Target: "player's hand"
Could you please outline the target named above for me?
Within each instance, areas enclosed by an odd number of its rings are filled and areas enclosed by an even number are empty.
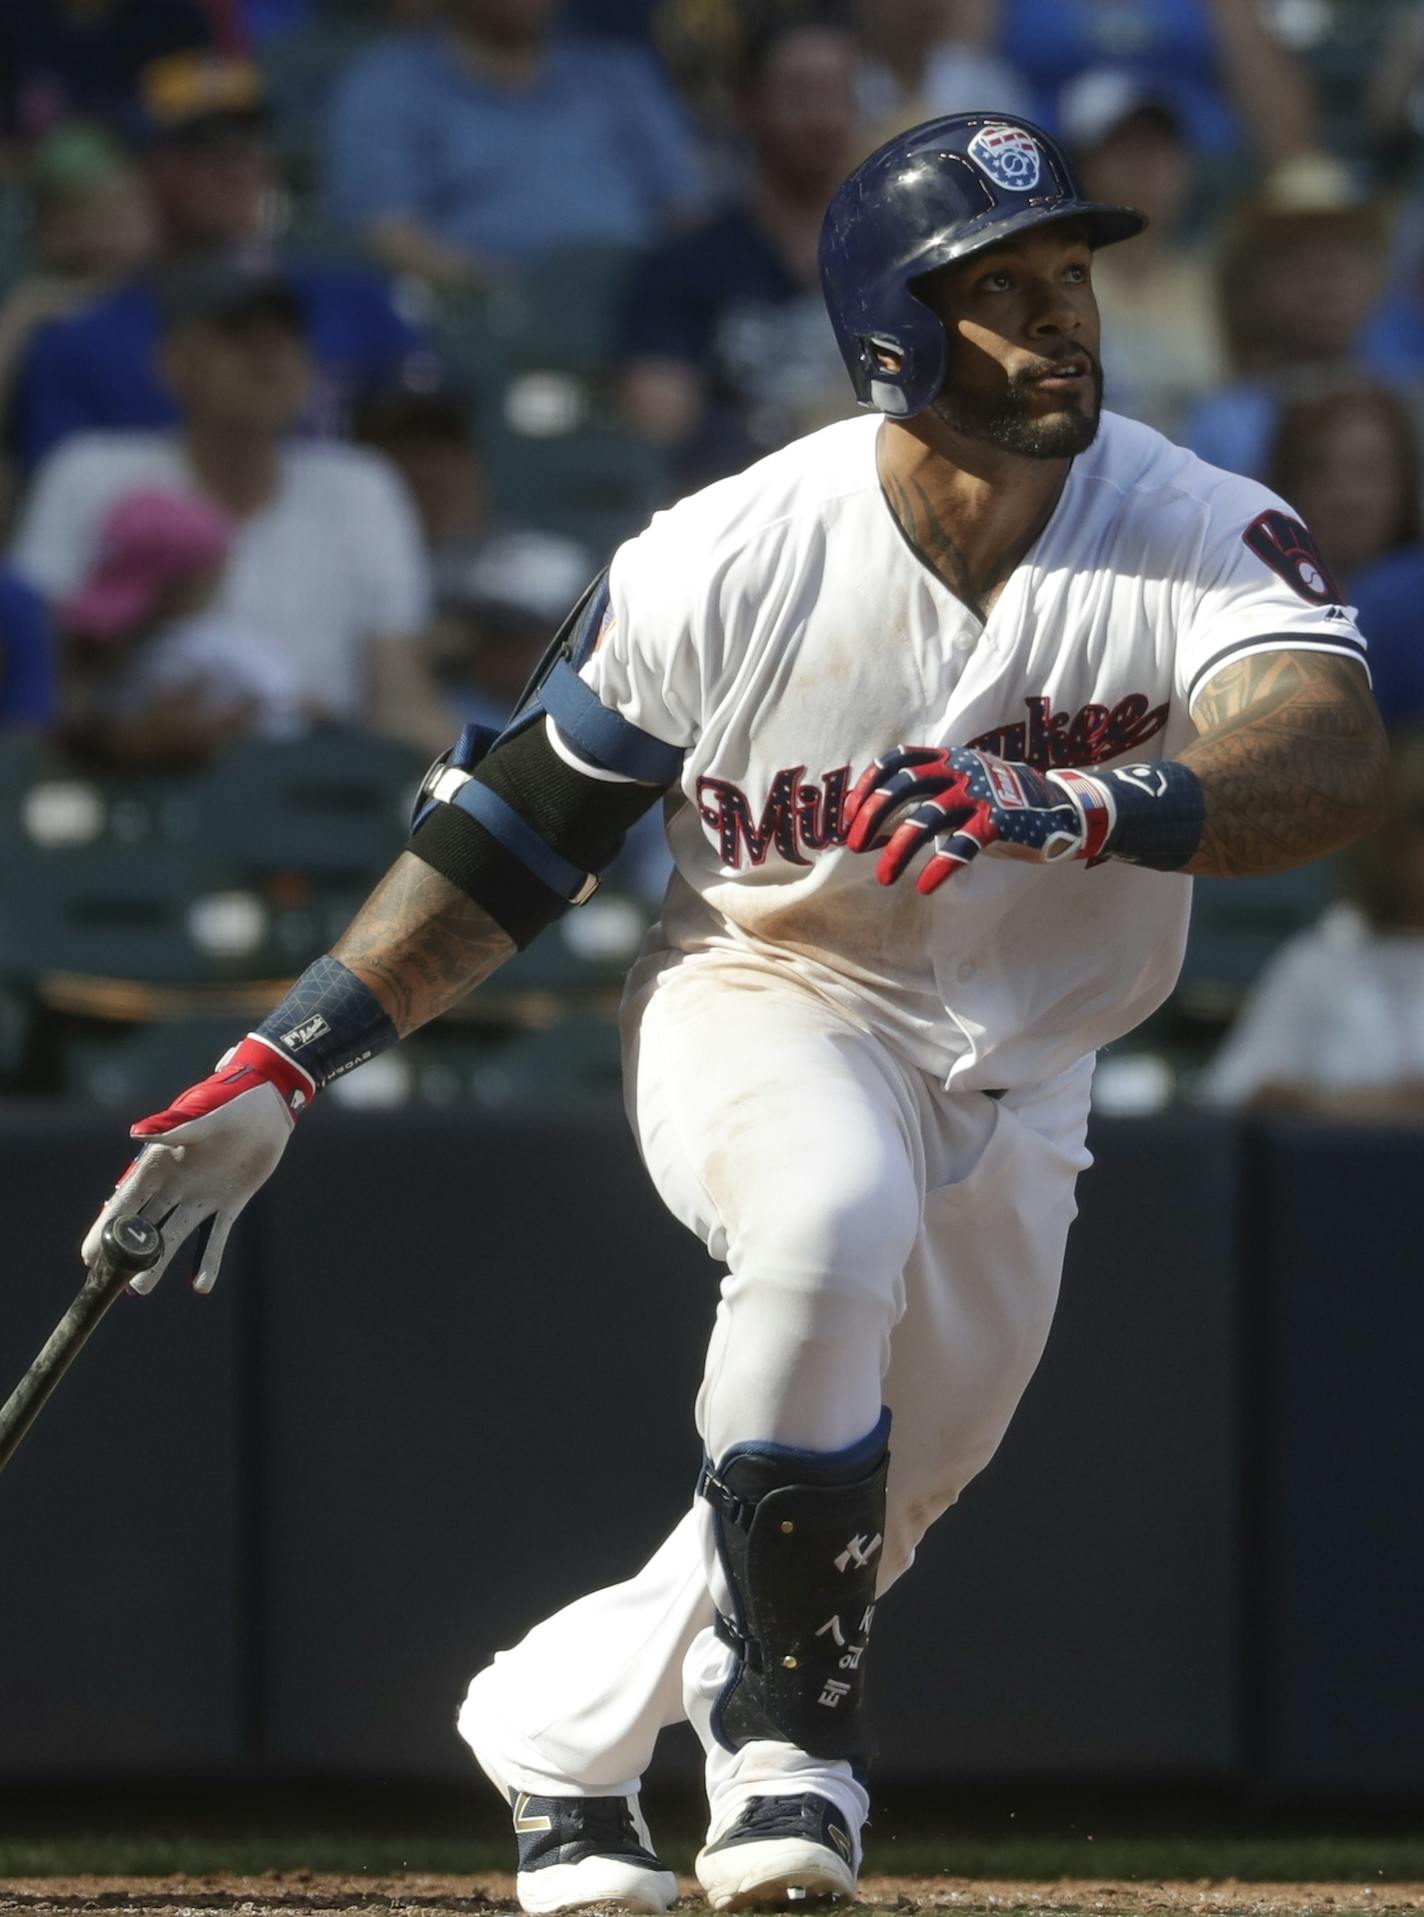
[[[934,847],[916,881],[917,891],[927,895],[989,848],[1036,863],[1097,856],[1104,834],[1095,830],[1102,802],[1093,783],[1072,772],[1041,774],[1032,767],[971,748],[900,747],[879,757],[860,778],[847,799],[848,846],[856,852],[883,848],[876,872],[880,884],[893,884],[922,848]],[[908,805],[914,808],[894,822]]]
[[[277,1164],[300,1114],[316,1090],[310,1077],[265,1040],[251,1035],[224,1055],[211,1075],[185,1091],[168,1108],[133,1125],[130,1136],[146,1141],[87,1235],[80,1250],[87,1266],[97,1257],[102,1229],[115,1210],[139,1211],[162,1231],[166,1248],[156,1265],[131,1281],[130,1290],[144,1295],[153,1289],[183,1242],[195,1231],[204,1229],[193,1285],[201,1294],[212,1290],[232,1224]]]

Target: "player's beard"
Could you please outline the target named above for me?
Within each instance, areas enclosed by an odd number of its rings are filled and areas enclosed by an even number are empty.
[[[1072,404],[1048,416],[1035,410],[1032,378],[1011,379],[1003,391],[993,397],[958,390],[946,383],[931,408],[956,434],[989,443],[1005,451],[1034,459],[1058,459],[1082,453],[1093,443],[1099,427],[1103,398],[1103,376],[1100,361],[1083,347],[1074,349],[1089,361],[1093,392],[1091,409],[1080,411]]]

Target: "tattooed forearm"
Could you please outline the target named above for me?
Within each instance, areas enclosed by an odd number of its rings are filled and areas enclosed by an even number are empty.
[[[1203,843],[1185,870],[1196,875],[1223,876],[1268,873],[1326,855],[1372,829],[1381,817],[1387,762],[1387,744],[1362,668],[1341,654],[1280,651],[1251,656],[1216,673],[1198,701],[1194,718],[1202,736],[1179,755],[1200,777],[1207,805]]]
[[[517,949],[507,934],[469,897],[413,854],[404,853],[386,874],[332,952],[370,986],[403,1037],[441,1013],[487,977]]]

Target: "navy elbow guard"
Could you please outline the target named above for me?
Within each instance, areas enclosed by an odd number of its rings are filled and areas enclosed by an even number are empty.
[[[467,727],[454,751],[428,773],[418,799],[409,850],[476,901],[521,949],[570,906],[584,903],[596,891],[600,874],[617,854],[627,829],[659,798],[675,772],[653,785],[625,775],[611,780],[580,771],[553,749],[546,735],[542,708],[535,709],[534,723],[519,723],[497,738],[485,728]],[[675,749],[661,747],[670,764]]]
[[[680,775],[684,748],[663,741],[604,704],[578,671],[593,650],[610,597],[606,570],[593,581],[560,629],[504,732],[467,725],[453,751],[431,768],[418,797],[409,850],[477,902],[522,950],[553,919],[591,896],[629,829]],[[556,727],[562,752],[550,743],[548,726]]]

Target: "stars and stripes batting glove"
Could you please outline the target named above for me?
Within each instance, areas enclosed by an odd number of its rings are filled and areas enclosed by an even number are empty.
[[[846,801],[847,843],[853,851],[881,850],[876,876],[881,884],[894,884],[921,849],[934,848],[915,882],[918,891],[928,895],[989,847],[1041,863],[1114,857],[1163,870],[1179,870],[1199,845],[1205,813],[1199,781],[1187,766],[1168,760],[1091,773],[1071,767],[1042,772],[971,747],[898,747],[877,759],[859,779]]]

